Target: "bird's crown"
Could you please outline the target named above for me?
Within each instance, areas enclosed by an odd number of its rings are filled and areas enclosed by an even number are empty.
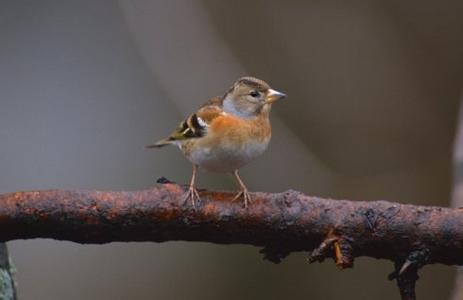
[[[271,89],[270,88],[269,84],[262,80],[254,77],[248,76],[247,76],[239,78],[235,83],[234,86],[239,85],[245,85],[256,89],[263,92],[269,89]]]

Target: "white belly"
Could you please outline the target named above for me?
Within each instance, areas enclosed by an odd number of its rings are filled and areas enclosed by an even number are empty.
[[[192,163],[197,165],[202,169],[215,172],[232,172],[242,167],[261,154],[265,151],[268,145],[268,141],[259,143],[257,142],[250,142],[240,147],[231,147],[223,145],[218,145],[213,148],[201,148],[193,150],[187,157]]]

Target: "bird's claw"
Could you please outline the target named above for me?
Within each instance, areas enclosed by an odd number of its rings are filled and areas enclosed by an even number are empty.
[[[237,193],[237,195],[233,198],[232,203],[241,197],[243,197],[244,207],[246,208],[248,207],[248,203],[251,203],[252,201],[251,195],[250,194],[247,189],[242,189],[241,191]]]
[[[190,200],[193,207],[196,207],[196,203],[199,203],[201,200],[199,194],[197,190],[194,186],[190,186],[188,190],[185,194],[183,200],[183,205],[184,205]]]

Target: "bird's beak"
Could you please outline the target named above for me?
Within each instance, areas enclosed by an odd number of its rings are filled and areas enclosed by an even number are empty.
[[[269,89],[267,93],[265,103],[272,103],[276,101],[287,97],[287,95],[278,91],[271,89]]]

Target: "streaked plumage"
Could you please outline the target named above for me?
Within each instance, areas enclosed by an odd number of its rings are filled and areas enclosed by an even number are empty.
[[[243,196],[245,207],[250,199],[247,189],[239,177],[237,170],[265,151],[271,138],[271,130],[269,115],[272,103],[277,100],[286,97],[282,93],[272,90],[267,83],[259,79],[251,77],[242,77],[236,81],[223,97],[214,97],[187,118],[166,138],[161,140],[154,144],[146,147],[151,148],[173,144],[178,146],[193,165],[193,175],[189,190],[185,197],[195,203],[195,198],[200,199],[195,187],[195,178],[197,167],[206,170],[216,172],[229,172],[234,174],[240,184],[241,190],[235,198]]]

